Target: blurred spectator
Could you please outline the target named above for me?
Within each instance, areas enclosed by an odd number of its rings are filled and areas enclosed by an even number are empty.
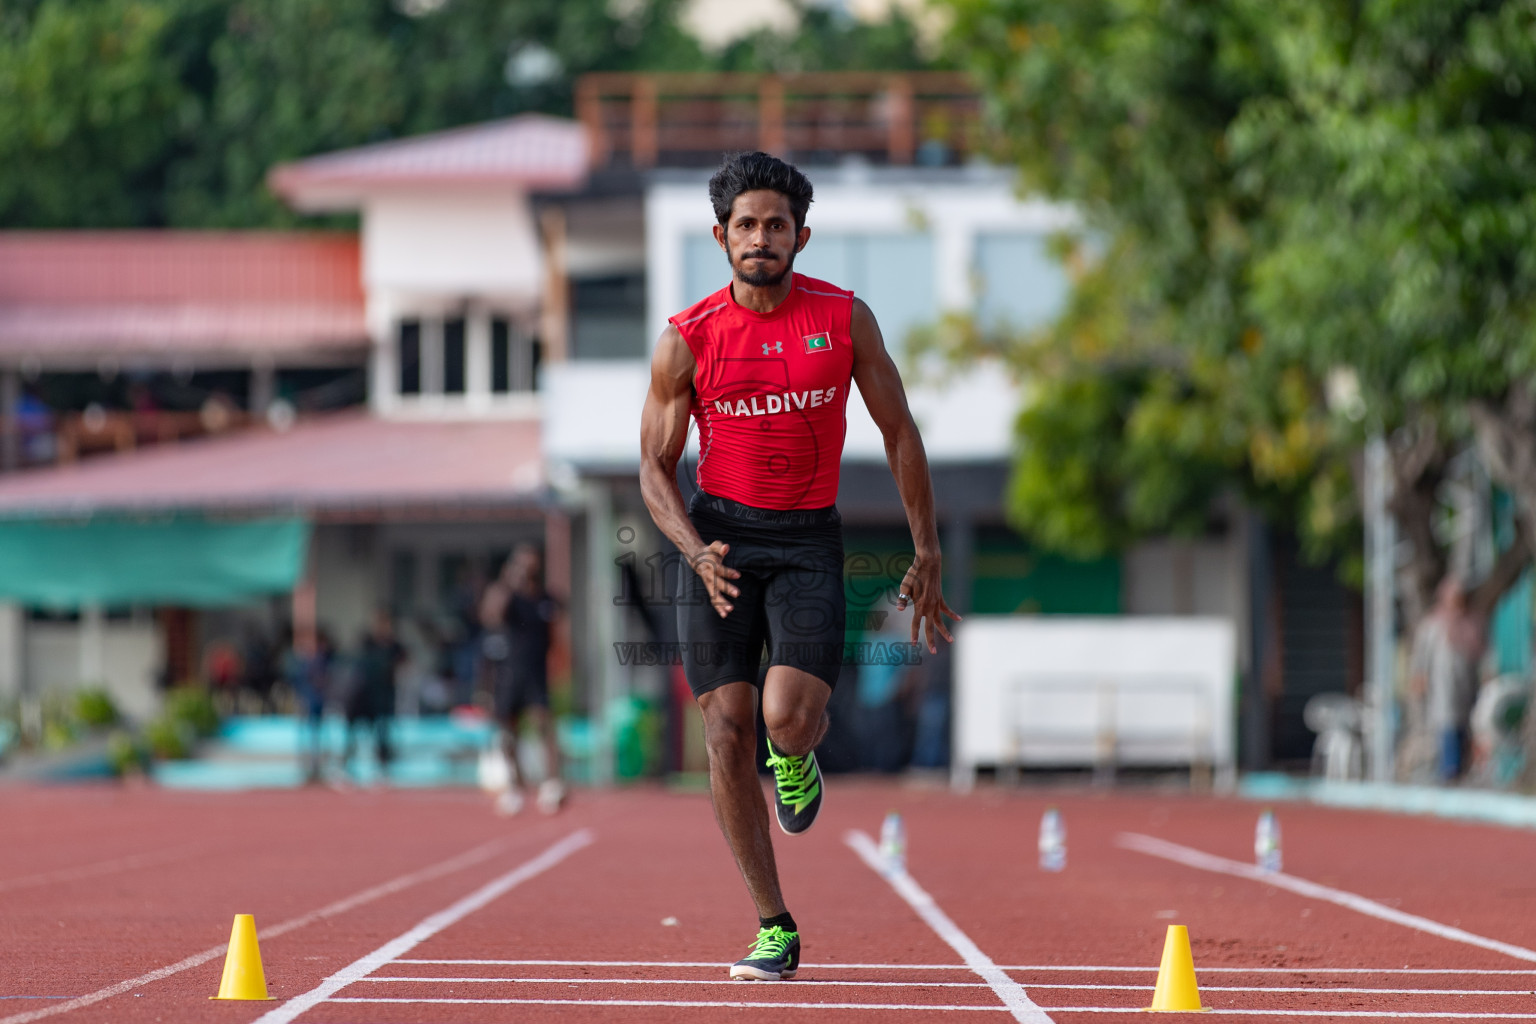
[[[331,668],[334,657],[334,646],[328,634],[321,629],[311,651],[295,640],[291,627],[286,632],[286,648],[282,657],[282,672],[284,679],[295,695],[295,708],[300,721],[300,742],[304,759],[306,782],[315,783],[321,779],[323,755],[323,713],[330,685]]]
[[[465,565],[458,570],[449,610],[455,631],[449,636],[450,671],[453,682],[453,701],[457,706],[472,703],[483,632],[479,615],[479,608],[486,586],[483,572],[473,565]]]
[[[250,693],[257,700],[261,713],[268,713],[274,710],[272,691],[278,675],[277,656],[264,628],[252,621],[245,628],[241,659],[242,663],[241,689]]]
[[[223,715],[234,714],[237,710],[236,699],[242,675],[241,657],[233,645],[226,640],[220,639],[209,644],[204,657],[204,675]]]
[[[1408,679],[1410,733],[1418,732],[1419,763],[1431,758],[1436,779],[1449,782],[1459,776],[1467,760],[1470,710],[1476,693],[1476,673],[1484,642],[1484,624],[1468,610],[1464,587],[1459,580],[1450,576],[1439,585],[1435,605],[1415,630]]]
[[[542,555],[534,545],[517,545],[499,577],[487,587],[479,609],[481,622],[487,631],[483,647],[492,691],[494,713],[500,728],[501,749],[507,762],[509,785],[497,798],[497,811],[508,815],[518,813],[523,802],[518,775],[518,735],[525,718],[538,730],[545,753],[546,772],[538,791],[538,805],[546,814],[558,811],[564,799],[559,749],[549,705],[547,665],[552,623],[557,613],[556,603],[544,588]]]
[[[372,732],[382,775],[386,775],[393,755],[389,734],[396,701],[396,673],[406,657],[405,649],[396,637],[394,620],[389,609],[376,609],[371,627],[362,639],[353,667],[354,677],[345,707],[347,733],[343,764],[350,761],[359,730]]]
[[[20,433],[22,458],[26,462],[31,464],[50,462],[56,457],[57,447],[54,431],[54,416],[51,408],[29,389],[24,389],[18,405],[16,423]]]

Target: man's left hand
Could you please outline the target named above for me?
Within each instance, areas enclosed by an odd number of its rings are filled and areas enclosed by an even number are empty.
[[[910,603],[914,608],[910,638],[913,643],[918,642],[919,630],[922,630],[930,653],[937,653],[936,634],[952,644],[953,638],[944,621],[944,616],[958,622],[962,618],[946,604],[942,595],[942,576],[941,561],[937,558],[926,559],[918,558],[909,568],[903,578],[897,596],[897,611],[904,611]]]

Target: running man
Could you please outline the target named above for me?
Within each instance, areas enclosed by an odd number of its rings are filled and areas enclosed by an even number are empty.
[[[923,629],[928,650],[950,637],[943,616],[958,620],[941,595],[941,564],[928,462],[900,380],[870,309],[849,292],[793,272],[794,257],[811,238],[805,220],[814,190],[799,169],[760,151],[729,157],[708,183],[717,222],[714,232],[734,275],[726,287],[673,318],[657,344],[641,427],[640,485],[655,522],[693,567],[679,577],[678,614],[687,678],[704,717],[714,811],[759,914],[760,931],[749,955],[731,967],[731,978],[769,980],[794,977],[800,958],[800,934],[781,893],[764,796],[756,772],[755,700],[765,642],[770,664],[760,688],[779,827],[788,835],[804,833],[818,816],[825,788],[813,751],[828,730],[827,704],[842,663],[845,613],[841,519],[835,506],[850,381],[855,383],[881,433],[913,537],[916,558],[898,588],[897,610],[913,606],[911,640]],[[692,416],[700,432],[699,490],[685,507],[675,476]]]

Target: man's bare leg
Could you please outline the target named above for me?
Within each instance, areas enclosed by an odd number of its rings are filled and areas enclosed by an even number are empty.
[[[723,685],[700,696],[698,702],[704,719],[709,763],[711,796],[717,820],[730,847],[760,918],[772,918],[786,912],[777,874],[767,806],[756,768],[755,687],[746,681]]]
[[[763,694],[763,715],[769,738],[778,754],[801,758],[810,753],[823,739],[829,726],[829,716],[825,710],[832,690],[825,682],[807,672],[784,665],[774,665],[768,671]]]

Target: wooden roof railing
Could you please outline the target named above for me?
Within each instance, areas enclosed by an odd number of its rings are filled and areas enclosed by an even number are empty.
[[[789,74],[703,73],[604,73],[584,74],[576,84],[577,113],[590,134],[593,167],[622,166],[645,168],[712,163],[724,152],[755,149],[804,160],[857,155],[885,164],[947,164],[962,160],[979,149],[980,97],[970,79],[958,72],[837,72]]]

